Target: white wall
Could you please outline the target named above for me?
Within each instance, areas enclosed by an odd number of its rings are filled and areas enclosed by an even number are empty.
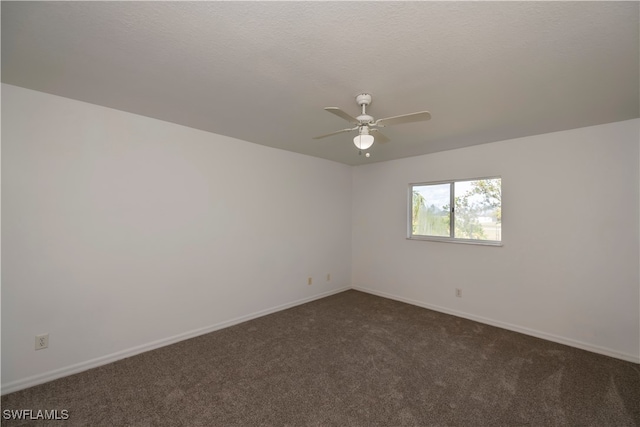
[[[2,85],[2,393],[8,392],[94,366],[351,286],[351,169],[345,165],[257,145],[161,121],[12,86]],[[35,334],[50,333],[49,349],[34,351]],[[309,274],[315,278],[313,286],[306,286]]]
[[[453,151],[352,168],[332,162],[269,148],[161,121],[2,84],[2,393],[13,391],[340,290],[351,286],[371,292],[630,360],[640,361],[639,208],[640,119],[483,145]],[[503,176],[503,248],[406,240],[407,183],[495,175]],[[50,349],[34,351],[34,335],[50,332]],[[455,287],[463,288],[464,298],[454,298]],[[308,275],[314,276],[314,286],[305,285]]]
[[[639,207],[639,119],[518,139],[428,155],[356,167],[353,173],[352,285],[363,290],[633,361],[640,362]],[[494,247],[423,241],[406,240],[408,183],[501,175],[503,188],[503,247]],[[454,288],[463,288],[463,298],[455,298]]]

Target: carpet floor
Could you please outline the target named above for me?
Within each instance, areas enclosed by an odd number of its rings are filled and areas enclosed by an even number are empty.
[[[68,410],[67,421],[23,421],[2,419],[2,426],[42,425],[71,426],[540,426],[640,426],[640,365],[611,358],[372,295],[351,290],[296,307],[1,397],[2,409]]]

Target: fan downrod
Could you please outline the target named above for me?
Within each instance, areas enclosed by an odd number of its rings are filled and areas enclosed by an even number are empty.
[[[371,104],[372,100],[372,95],[364,93],[356,96],[356,101],[362,109],[362,114],[355,118],[359,121],[361,126],[368,124],[373,123],[374,118],[366,113],[366,107]]]

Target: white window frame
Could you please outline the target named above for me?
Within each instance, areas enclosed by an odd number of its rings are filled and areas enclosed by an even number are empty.
[[[455,229],[455,182],[463,182],[484,180],[493,179],[500,179],[502,188],[502,176],[490,176],[488,177],[470,178],[438,181],[434,181],[414,183],[410,183],[408,187],[408,209],[407,240],[433,241],[440,242],[468,244],[499,247],[503,246],[502,229],[501,232],[501,240],[485,240],[460,238],[454,237]],[[450,237],[440,236],[436,236],[414,235],[412,230],[413,218],[413,188],[417,186],[440,185],[443,184],[450,184],[450,213]]]

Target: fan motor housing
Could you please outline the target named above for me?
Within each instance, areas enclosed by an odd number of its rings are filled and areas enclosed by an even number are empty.
[[[361,124],[368,124],[373,122],[374,120],[375,119],[371,116],[366,114],[362,114],[364,115],[361,115],[356,118],[360,123]]]

